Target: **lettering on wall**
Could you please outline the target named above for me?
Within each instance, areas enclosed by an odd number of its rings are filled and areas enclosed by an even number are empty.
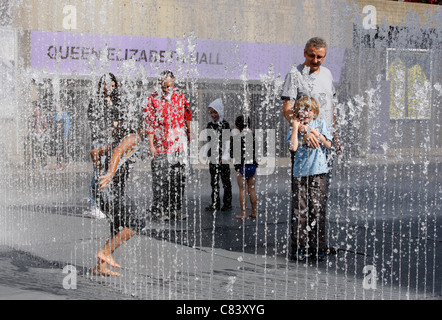
[[[222,79],[226,77],[236,79],[244,72],[243,66],[247,64],[248,79],[261,79],[261,74],[268,72],[269,66],[273,65],[275,74],[285,74],[294,62],[303,57],[303,46],[299,45],[259,43],[219,41],[201,39],[191,47],[187,45],[187,38],[180,39],[123,35],[93,34],[74,32],[63,32],[31,31],[31,66],[35,69],[44,69],[49,72],[87,74],[91,73],[91,67],[96,67],[104,61],[109,64],[107,68],[116,74],[120,73],[120,66],[128,61],[135,62],[136,68],[144,68],[149,76],[155,76],[159,66],[170,69],[183,68],[192,68],[193,72],[197,70],[199,78]],[[328,61],[334,61],[328,66],[333,74],[335,81],[339,81],[344,58],[345,48],[330,47],[328,51]],[[66,27],[74,27],[77,22],[69,20],[75,17],[68,18],[73,12],[66,13]],[[237,54],[233,57],[230,51],[233,47],[237,48]]]
[[[88,60],[91,55],[93,55],[98,59],[104,54],[109,61],[123,61],[133,59],[138,62],[157,62],[164,63],[170,60],[180,61],[175,51],[161,50],[130,49],[110,48],[101,48],[72,46],[60,46],[50,45],[47,50],[47,56],[55,61],[58,57],[63,60],[69,59],[74,60]],[[196,52],[195,57],[196,64],[217,65],[223,65],[220,54],[219,52]]]

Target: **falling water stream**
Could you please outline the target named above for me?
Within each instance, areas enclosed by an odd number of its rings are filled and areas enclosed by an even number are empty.
[[[26,101],[30,105],[5,109],[0,132],[0,245],[20,250],[55,263],[58,267],[75,266],[77,273],[98,286],[115,289],[123,295],[143,299],[406,299],[441,297],[442,288],[441,177],[441,66],[442,12],[439,5],[433,15],[425,14],[427,21],[423,25],[416,13],[409,12],[398,27],[379,20],[376,30],[363,29],[359,6],[345,1],[335,0],[329,9],[332,18],[344,12],[352,23],[352,46],[342,47],[338,34],[331,33],[328,56],[323,64],[333,71],[337,93],[336,112],[338,129],[344,152],[335,155],[331,172],[327,204],[327,242],[338,250],[321,261],[294,262],[290,258],[291,183],[289,151],[285,140],[289,126],[282,114],[281,89],[285,75],[293,66],[303,62],[304,38],[298,46],[253,44],[240,41],[243,24],[234,24],[225,30],[227,42],[201,39],[196,29],[178,39],[85,34],[28,30],[32,62],[25,64],[2,52],[3,83],[1,101]],[[166,68],[174,71],[178,88],[184,92],[191,108],[194,140],[188,145],[186,165],[186,182],[183,210],[188,219],[157,222],[149,213],[153,193],[150,154],[142,147],[133,165],[127,192],[146,215],[147,228],[116,251],[114,257],[121,266],[121,277],[99,277],[92,274],[98,252],[108,237],[108,221],[88,218],[90,203],[89,192],[93,171],[90,155],[90,136],[86,112],[90,98],[95,94],[100,75],[114,71],[121,85],[122,100],[131,124],[139,122],[148,97],[158,86],[157,77]],[[207,139],[202,133],[209,121],[208,104],[220,97],[225,105],[224,117],[233,129],[235,118],[241,114],[249,115],[259,142],[260,164],[257,177],[258,219],[235,220],[240,212],[236,174],[232,166],[233,210],[208,212],[204,209],[210,202],[210,177],[207,163],[202,161],[201,148]],[[63,148],[54,115],[62,116],[61,105],[69,116],[69,135]],[[131,59],[127,50],[140,43],[153,46],[156,40],[165,51],[145,52]],[[68,46],[89,47],[105,45],[100,54],[91,54],[78,65],[74,58],[82,56]],[[51,60],[46,66],[34,55],[40,43]],[[294,50],[286,66],[281,70],[279,50]],[[211,78],[209,64],[222,64],[214,52],[224,52],[222,65]],[[3,33],[2,42],[23,34],[24,30],[15,30],[16,36],[8,39],[9,26]],[[298,1],[301,12],[309,7],[306,1]],[[319,8],[323,1],[315,0],[313,7]],[[157,1],[144,1],[153,9]],[[111,9],[103,5],[102,14]],[[67,54],[76,55],[68,61]],[[98,3],[90,0],[91,8]]]

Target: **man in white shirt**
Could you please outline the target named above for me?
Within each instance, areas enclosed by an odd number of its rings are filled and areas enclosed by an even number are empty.
[[[334,123],[335,119],[334,112],[334,106],[336,98],[336,92],[333,83],[333,78],[330,70],[322,65],[327,53],[327,44],[322,38],[314,37],[307,41],[304,51],[304,55],[305,59],[304,63],[292,68],[285,78],[281,98],[283,101],[283,115],[291,125],[293,113],[293,107],[296,101],[303,96],[309,96],[313,97],[319,102],[320,108],[319,119],[323,119],[327,124],[333,135],[334,131]],[[316,148],[320,145],[316,137],[311,137],[308,142],[311,147]]]

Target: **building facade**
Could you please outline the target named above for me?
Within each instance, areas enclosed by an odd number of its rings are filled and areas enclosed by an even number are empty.
[[[39,106],[51,129],[54,115],[63,108],[70,116],[67,154],[75,162],[88,162],[90,145],[86,117],[87,104],[94,93],[99,76],[106,71],[114,72],[124,82],[128,95],[136,105],[141,107],[149,94],[154,90],[158,74],[165,69],[174,70],[179,86],[185,91],[200,129],[208,122],[207,105],[220,96],[226,105],[226,117],[232,124],[236,115],[246,112],[252,117],[255,128],[273,130],[276,138],[275,155],[277,159],[288,158],[285,136],[289,125],[283,119],[279,91],[282,81],[292,65],[303,62],[304,43],[313,36],[323,37],[330,45],[324,65],[332,71],[339,98],[340,131],[349,157],[363,158],[373,154],[393,155],[418,150],[434,156],[440,156],[440,103],[442,70],[441,63],[441,10],[439,6],[383,0],[332,1],[280,0],[269,1],[259,0],[179,0],[143,1],[139,0],[87,1],[24,0],[18,5],[4,0],[2,16],[2,66],[5,85],[2,94],[1,139],[7,161],[17,164],[28,164],[32,156],[30,132],[36,129],[30,121],[35,105]],[[56,147],[53,132],[49,130],[45,149],[48,157],[54,157]]]

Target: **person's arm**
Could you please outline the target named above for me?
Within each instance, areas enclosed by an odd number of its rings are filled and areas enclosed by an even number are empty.
[[[281,98],[283,101],[283,115],[290,125],[292,125],[293,113],[294,108],[298,94],[298,84],[295,77],[291,76],[298,70],[292,69],[287,74],[285,78],[284,82],[282,86]]]
[[[191,125],[192,121],[192,114],[189,103],[188,102],[184,95],[184,93],[182,93],[181,92],[184,105],[184,118],[186,127],[186,131],[188,143],[195,138],[192,133],[192,129]]]
[[[283,114],[285,118],[288,122],[290,124],[292,124],[293,116],[293,109],[295,102],[294,100],[288,99],[284,99],[283,102]]]
[[[335,147],[337,155],[342,153],[342,145],[339,138],[337,127],[337,118],[335,113],[335,109],[333,106],[333,143]]]
[[[194,139],[194,137],[192,133],[191,122],[192,122],[191,120],[187,120],[186,122],[185,120],[186,126],[186,130],[188,143],[190,143],[190,140]]]
[[[114,148],[112,152],[112,156],[108,173],[103,176],[99,176],[99,180],[100,189],[105,189],[109,185],[116,173],[121,157],[128,156],[132,154],[135,150],[135,146],[139,143],[140,139],[139,134],[133,134],[124,138],[118,146]]]
[[[336,107],[338,104],[338,102],[336,89],[333,84],[332,87],[332,91],[333,95],[332,102],[332,113],[333,117],[332,126],[332,130],[333,138],[332,145],[334,145],[336,153],[341,155],[342,151],[342,145],[339,138],[338,129],[338,125],[336,113]]]
[[[311,130],[310,134],[314,135],[318,142],[323,143],[324,147],[328,149],[329,148],[330,148],[332,144],[333,143],[329,140],[322,134],[317,130],[315,128],[311,128]],[[313,149],[315,149],[320,146],[318,144],[318,146]]]
[[[289,147],[291,151],[297,151],[299,142],[298,140],[298,136],[299,122],[296,118],[294,118],[292,124],[292,132],[291,134]]]
[[[303,124],[299,124],[298,130],[302,135],[304,140],[310,148],[315,149],[319,147],[320,143],[320,142],[317,135],[312,133],[312,129],[310,126]]]
[[[154,134],[149,134],[147,135],[149,148],[152,158],[153,159],[155,159],[155,157],[157,154],[156,147],[155,149],[154,142]]]
[[[143,111],[143,124],[142,126],[143,130],[143,134],[147,139],[150,153],[152,157],[154,160],[157,153],[154,143],[155,121],[153,100],[152,96],[148,98],[148,102],[146,106]]]

